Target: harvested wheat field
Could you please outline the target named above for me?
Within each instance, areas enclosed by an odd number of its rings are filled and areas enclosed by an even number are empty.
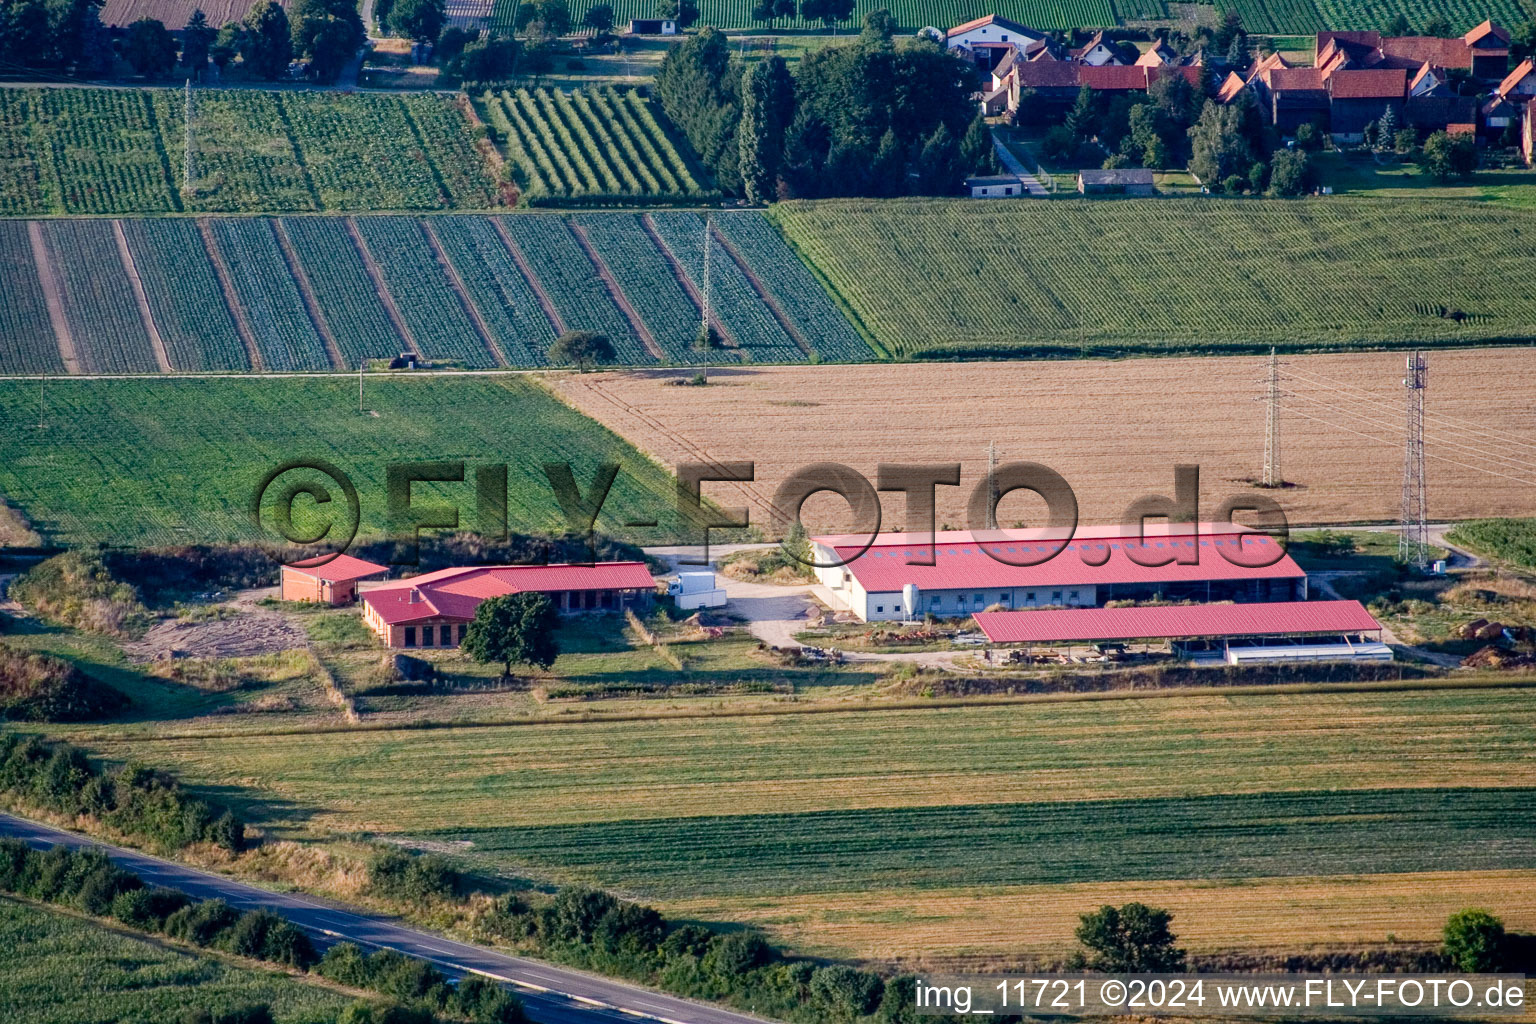
[[[1436,944],[1445,917],[1467,906],[1497,907],[1508,928],[1524,932],[1536,927],[1536,873],[1529,871],[1470,871],[1228,880],[971,887],[921,891],[889,890],[818,894],[812,898],[671,901],[665,908],[669,916],[751,922],[797,951],[813,955],[881,961],[931,969],[1004,969],[1036,957],[1053,958],[1070,947],[1081,912],[1102,905],[1138,900],[1171,910],[1180,944],[1197,956],[1239,950],[1248,955],[1384,947],[1395,943]]]
[[[1175,463],[1201,466],[1201,509],[1209,517],[1225,498],[1253,490],[1264,463],[1266,358],[1195,357],[1101,361],[812,366],[713,370],[708,387],[668,387],[664,371],[563,376],[554,385],[567,400],[669,466],[690,461],[753,460],[757,475],[754,484],[706,483],[704,492],[722,505],[751,507],[753,523],[766,525],[774,488],[794,469],[822,460],[848,464],[873,480],[877,463],[961,462],[961,486],[938,488],[938,523],[962,527],[967,497],[986,472],[988,442],[995,442],[999,461],[1039,461],[1061,473],[1074,488],[1084,524],[1118,522],[1131,501],[1148,493],[1172,493]],[[1390,521],[1399,514],[1405,429],[1404,353],[1291,355],[1282,360],[1282,472],[1288,487],[1270,491],[1294,524]],[[1536,386],[1536,350],[1504,348],[1431,352],[1425,428],[1430,515],[1436,519],[1530,514],[1536,510],[1536,407],[1520,397]],[[842,499],[822,494],[807,502],[804,519],[813,530],[850,527]],[[997,521],[1039,525],[1044,503],[1023,491],[1003,500]],[[885,530],[904,528],[901,494],[883,495]]]

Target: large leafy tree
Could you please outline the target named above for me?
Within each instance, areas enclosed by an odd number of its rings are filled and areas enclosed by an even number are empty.
[[[364,29],[356,4],[351,0],[295,0],[290,15],[293,52],[311,61],[311,69],[321,82],[333,82],[341,71],[356,54],[364,39]]]
[[[256,0],[247,14],[244,24],[242,58],[255,73],[268,80],[275,80],[284,73],[292,57],[292,43],[290,26],[286,12],[277,0]]]
[[[544,669],[550,668],[560,652],[557,639],[558,615],[548,596],[540,593],[520,593],[489,599],[481,603],[465,634],[463,649],[477,661],[502,664],[506,675],[511,676],[513,663]]]
[[[55,39],[48,6],[45,0],[0,0],[0,59],[14,65],[39,66],[55,62],[57,58]]]
[[[1452,177],[1470,177],[1477,167],[1477,155],[1474,141],[1468,136],[1451,136],[1443,130],[1430,134],[1424,143],[1421,163],[1424,168],[1442,181],[1448,180]]]
[[[438,38],[446,21],[445,0],[396,0],[391,6],[388,17],[388,28],[398,35],[421,41],[433,41]]]
[[[611,342],[605,335],[590,331],[572,330],[563,334],[549,347],[548,356],[551,363],[577,366],[583,373],[595,366],[615,363],[618,357]]]
[[[1506,938],[1504,925],[1500,919],[1481,909],[1465,909],[1450,916],[1443,930],[1444,952],[1460,970],[1470,973],[1488,973],[1498,971],[1503,965]]]
[[[210,25],[201,9],[195,9],[183,31],[182,38],[182,64],[195,74],[205,68],[210,55],[210,50],[218,32]]]
[[[124,47],[124,55],[137,73],[147,78],[156,78],[166,74],[175,67],[177,60],[176,40],[159,20],[141,18],[130,25]]]
[[[1105,904],[1099,910],[1082,915],[1076,936],[1085,948],[1084,961],[1088,969],[1117,973],[1169,973],[1183,971],[1185,964],[1185,952],[1174,945],[1175,937],[1170,929],[1171,913],[1133,901],[1120,907]]]
[[[700,11],[696,0],[659,0],[656,8],[661,18],[674,20],[680,30],[685,30],[694,24],[700,15]]]

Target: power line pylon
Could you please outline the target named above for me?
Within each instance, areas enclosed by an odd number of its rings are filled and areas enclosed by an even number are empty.
[[[1281,466],[1279,409],[1281,396],[1279,363],[1275,348],[1272,347],[1269,363],[1267,398],[1265,452],[1262,483],[1265,488],[1283,487],[1284,482]]]
[[[712,223],[710,218],[706,215],[704,230],[702,298],[702,314],[701,329],[707,337],[711,327],[711,289]]]
[[[1428,560],[1427,485],[1425,472],[1424,417],[1425,391],[1427,387],[1427,362],[1422,352],[1416,352],[1407,358],[1403,383],[1407,393],[1407,437],[1402,487],[1402,505],[1400,521],[1399,560],[1423,570]]]

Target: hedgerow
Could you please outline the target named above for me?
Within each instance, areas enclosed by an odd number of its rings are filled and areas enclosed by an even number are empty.
[[[68,661],[45,654],[18,651],[0,644],[0,718],[18,721],[76,722],[108,717],[122,708],[128,701],[120,692],[89,677]]]

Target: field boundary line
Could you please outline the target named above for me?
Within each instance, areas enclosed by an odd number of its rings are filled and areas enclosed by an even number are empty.
[[[655,229],[654,224],[649,213],[643,213],[638,219],[643,230],[669,264],[675,277],[703,316],[703,299],[676,255],[667,245]],[[744,349],[739,340],[723,323],[717,314],[711,312],[711,324],[730,348],[740,354]]]
[[[28,232],[33,251],[34,263],[44,293],[45,301],[60,354],[68,373],[77,375],[80,371],[80,362],[77,349],[65,314],[61,284],[56,275],[43,233],[42,221],[33,220],[28,222]]]
[[[894,359],[892,352],[876,335],[872,328],[866,323],[846,296],[837,287],[828,274],[816,264],[788,233],[784,226],[772,213],[771,208],[762,215],[785,242],[795,256],[808,270],[832,299],[835,305],[845,316],[870,347],[876,361],[889,361]]]
[[[112,222],[114,236],[126,274],[133,292],[157,362],[162,372],[169,372],[173,369],[166,346],[155,322],[145,289],[120,219],[114,218]]]
[[[246,350],[251,369],[258,372],[265,370],[265,363],[249,323],[247,313],[239,299],[221,249],[213,233],[209,218],[199,217],[196,221],[204,246],[209,255],[226,302]]]
[[[758,296],[796,344],[808,358],[816,351],[784,311],[737,249],[719,230],[718,225],[711,221],[707,221],[709,232],[722,247],[730,259],[734,261]]]
[[[664,363],[670,359],[656,341],[655,337],[645,324],[612,275],[611,271],[591,244],[584,228],[568,217],[563,219],[595,267],[600,278],[614,300],[631,324],[641,341],[654,358]]]
[[[338,369],[347,369],[340,347],[313,292],[310,280],[281,218],[272,218],[272,224],[274,236],[306,308],[307,313],[324,342],[331,365]]]
[[[421,350],[398,308],[384,281],[382,271],[358,229],[353,217],[348,216],[343,219],[346,230],[362,260],[366,271],[373,285],[376,295],[392,324],[407,347],[421,358]]]
[[[458,271],[446,254],[434,229],[426,219],[419,219],[418,224],[434,257],[443,268],[450,286],[473,323],[483,344],[500,366],[510,366],[511,362],[502,351],[487,323],[471,298]]]
[[[506,229],[499,216],[491,217],[493,226],[535,295],[544,313],[556,330],[557,335],[566,333],[568,326],[558,312],[543,285],[510,233]]]

